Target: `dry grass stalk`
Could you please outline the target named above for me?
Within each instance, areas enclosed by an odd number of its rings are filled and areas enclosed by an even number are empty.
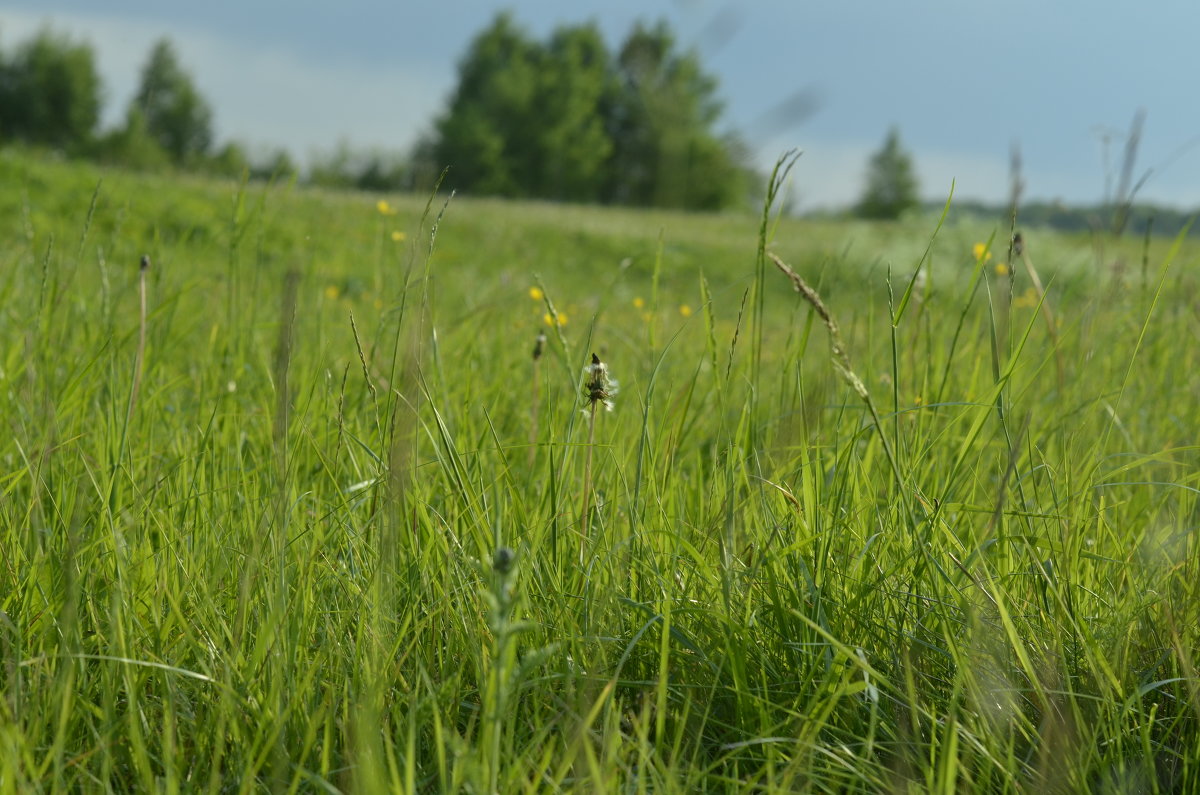
[[[879,415],[872,399],[864,383],[854,371],[837,323],[815,289],[806,283],[804,279],[779,258],[774,252],[767,251],[767,255],[780,271],[789,278],[794,288],[814,309],[828,330],[830,340],[833,363],[836,371],[864,402],[871,416],[877,434],[893,471],[897,488],[904,494],[903,479],[893,450],[883,429]]]
[[[139,271],[139,298],[140,304],[138,345],[135,357],[134,375],[127,416],[127,422],[131,421],[138,398],[143,369],[146,340],[147,308],[147,286],[146,282],[147,274],[151,264],[148,255],[143,255],[140,260]]]

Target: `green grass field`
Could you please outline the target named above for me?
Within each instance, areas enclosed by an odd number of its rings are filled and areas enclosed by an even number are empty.
[[[1200,251],[1189,241],[1092,240],[1023,229],[1028,260],[1046,286],[1044,303],[1024,259],[1009,262],[1009,229],[924,220],[894,225],[662,213],[431,197],[379,197],[107,172],[11,151],[0,153],[0,550],[0,792],[70,791],[217,792],[1200,792],[1200,446]],[[834,352],[825,322],[760,248],[762,242],[816,289],[841,332]],[[580,392],[593,351],[620,385],[610,414]]]

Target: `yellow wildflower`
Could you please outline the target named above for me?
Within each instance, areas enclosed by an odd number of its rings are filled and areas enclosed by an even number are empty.
[[[684,317],[690,317],[693,313],[692,309],[689,305],[685,304],[679,307],[679,313]]]
[[[997,276],[1003,277],[1009,275],[1010,271],[1006,263],[997,263],[994,269]]]
[[[387,216],[396,215],[399,211],[392,207],[387,200],[383,199],[377,200],[376,207],[377,211],[382,215]]]
[[[397,230],[393,230],[390,236],[393,241],[398,243],[402,242],[406,239],[406,235],[404,232]]]
[[[331,300],[335,300],[339,297],[340,293],[338,286],[331,284],[324,287],[324,293],[325,297]]]
[[[642,309],[645,305],[645,301],[640,297],[635,297],[632,302],[633,306],[638,309]]]
[[[1013,306],[1019,308],[1027,308],[1036,306],[1038,302],[1038,295],[1036,290],[1031,286],[1025,290],[1023,294],[1014,299]]]
[[[528,294],[532,300],[538,301],[542,300],[544,296],[543,292],[538,286],[533,286],[529,288]]]
[[[977,261],[983,260],[984,261],[991,259],[991,254],[986,243],[979,242],[973,245],[973,251],[974,259]]]
[[[543,315],[543,319],[546,325],[551,326],[555,326],[555,320],[557,320],[557,325],[561,327],[566,325],[568,321],[566,314],[562,312],[558,312],[556,317],[551,315],[550,313],[546,313]]]

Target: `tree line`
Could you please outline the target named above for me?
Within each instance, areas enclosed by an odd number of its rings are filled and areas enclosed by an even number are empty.
[[[735,135],[719,131],[722,107],[717,95],[717,81],[705,72],[695,52],[681,50],[667,24],[636,24],[617,49],[610,51],[595,23],[561,26],[542,41],[532,38],[504,12],[474,39],[458,66],[459,79],[445,112],[435,120],[432,130],[418,146],[416,161],[427,169],[450,164],[449,181],[455,187],[494,195],[647,206],[713,209],[744,203],[755,181],[748,152]]]
[[[125,109],[124,120],[113,129],[100,130],[103,88],[91,46],[45,28],[10,53],[0,53],[0,141],[51,148],[72,155],[138,168],[176,167],[238,175],[244,170],[262,171],[264,164],[252,164],[241,146],[232,142],[216,148],[213,133],[211,107],[180,63],[173,45],[164,38],[152,46],[141,72],[138,90]],[[293,168],[283,152],[275,154],[268,166]]]
[[[482,195],[715,210],[745,201],[755,181],[746,149],[734,135],[717,130],[722,111],[715,78],[705,73],[695,52],[680,50],[667,24],[636,24],[619,48],[610,51],[595,24],[560,27],[543,41],[534,40],[503,12],[475,37],[458,66],[458,83],[442,113],[410,152],[359,151],[344,145],[312,161],[305,177],[315,184],[378,190],[425,189],[448,167],[447,184],[459,190]],[[0,141],[52,148],[74,155],[141,169],[169,167],[234,175],[294,175],[299,169],[283,148],[250,157],[238,142],[216,143],[212,111],[168,39],[156,41],[143,64],[137,92],[114,129],[100,130],[104,91],[91,46],[46,28],[8,53],[0,51]]]

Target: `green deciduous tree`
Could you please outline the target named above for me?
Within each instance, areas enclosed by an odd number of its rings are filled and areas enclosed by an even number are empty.
[[[67,149],[78,149],[87,146],[93,138],[101,110],[101,82],[95,67],[93,52],[89,45],[75,42],[46,29],[18,48],[11,61],[0,66],[0,136]]]
[[[536,168],[533,130],[538,73],[539,47],[514,25],[509,13],[502,13],[473,42],[459,65],[459,82],[451,98],[448,109],[435,123],[432,157],[439,163],[452,165],[455,184],[485,194],[512,196],[527,195],[530,182],[530,170]]]
[[[134,113],[140,113],[147,133],[176,164],[192,164],[207,155],[213,143],[212,114],[209,105],[196,89],[191,78],[183,69],[170,42],[164,39],[155,44],[143,69],[139,88],[130,106],[129,123],[135,122]]]
[[[459,81],[444,114],[437,119],[431,136],[417,149],[418,171],[430,174],[449,164],[451,185],[484,194],[711,209],[742,199],[748,173],[738,144],[713,132],[721,113],[714,80],[703,72],[694,53],[679,53],[666,23],[635,27],[614,58],[595,24],[560,27],[543,43],[530,39],[507,13],[499,15],[472,43],[459,65]]]
[[[541,197],[593,203],[602,199],[607,166],[613,153],[613,143],[606,127],[606,117],[612,105],[614,93],[611,59],[599,30],[593,25],[560,28],[552,36],[540,54],[535,104],[529,121],[536,136],[536,180],[531,191]]]
[[[857,214],[864,218],[885,220],[898,218],[902,213],[918,205],[918,186],[910,156],[901,146],[898,130],[894,126],[889,131],[882,148],[873,155],[869,161],[865,187],[857,208]]]
[[[718,137],[714,130],[722,112],[716,80],[703,71],[695,52],[677,53],[673,35],[665,23],[660,22],[652,28],[638,23],[622,45],[618,58],[619,101],[612,118],[615,145],[613,194],[617,201],[641,205],[676,206],[710,209],[728,205],[742,198],[747,172],[741,146],[735,139]]]

